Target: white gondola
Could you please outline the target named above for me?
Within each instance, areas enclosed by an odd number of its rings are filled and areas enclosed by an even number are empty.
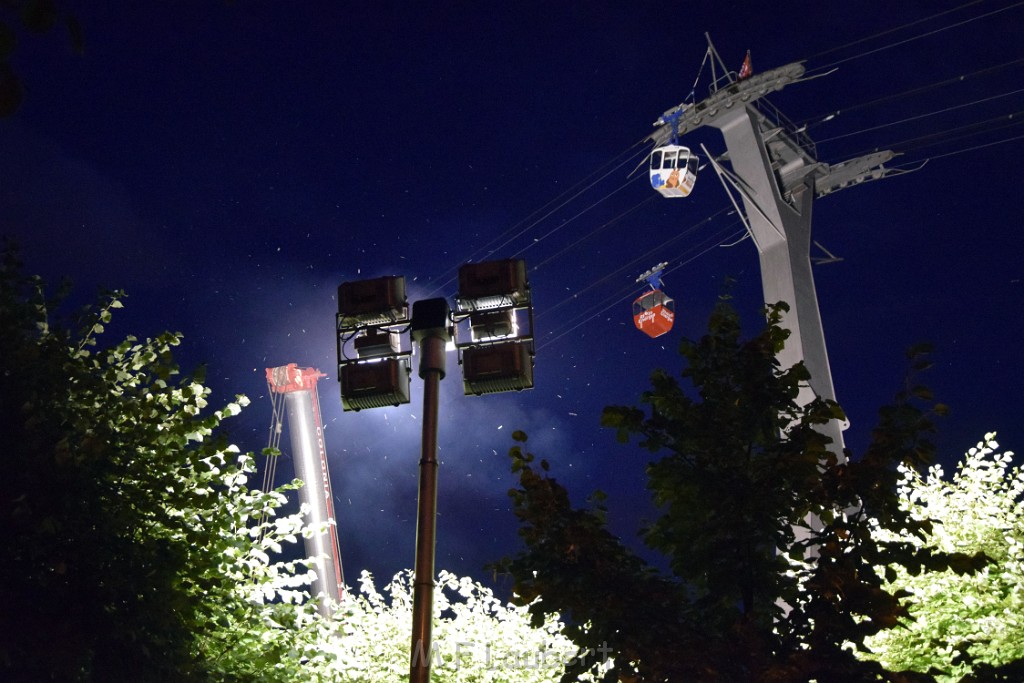
[[[687,197],[692,190],[696,179],[698,167],[698,157],[690,152],[689,148],[673,144],[657,147],[652,153],[650,160],[650,179],[652,187],[658,191],[662,196],[670,198]]]

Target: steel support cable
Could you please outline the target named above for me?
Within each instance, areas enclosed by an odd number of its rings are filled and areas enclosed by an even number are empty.
[[[650,260],[656,252],[690,235],[703,226],[729,210],[730,206],[726,206],[718,211],[687,228],[668,240],[661,243],[616,269],[607,273],[602,277],[592,282],[582,289],[575,291],[572,297],[567,298],[552,306],[536,316],[540,319],[576,299],[581,295],[590,290],[603,284],[607,281],[620,276],[624,273],[636,269],[638,264]],[[651,199],[658,199],[652,195]]]
[[[615,306],[627,301],[635,294],[636,286],[633,282],[627,291],[624,287],[617,291],[626,293],[621,294],[617,293],[603,299],[598,303],[579,315],[567,321],[568,327],[556,328],[537,341],[537,351],[546,347]],[[735,221],[716,233],[712,244],[693,256],[681,262],[665,273],[674,272],[685,266],[718,247],[724,239],[733,239],[745,233],[745,229],[734,232],[728,236],[724,236],[728,229],[736,225]],[[676,260],[693,250],[689,249],[678,256]],[[606,301],[611,302],[596,310],[593,310]]]
[[[635,294],[635,285],[625,292],[620,296],[616,294],[601,301],[612,301],[581,320],[579,316],[572,320],[579,320],[569,328],[559,332],[555,331],[548,333],[547,338],[539,342],[537,348],[539,350],[552,344],[556,341],[615,306],[630,300]],[[713,244],[698,254],[672,269],[673,272],[693,261],[719,246],[718,244]],[[733,233],[726,239],[731,239],[745,233],[745,229]]]
[[[518,256],[578,219],[609,199],[614,195],[618,193],[634,182],[642,178],[638,176],[627,181],[601,198],[595,201],[539,238],[535,238],[532,242],[511,255]]]
[[[640,156],[640,152],[631,152],[637,147],[643,144],[647,138],[642,138],[604,164],[598,169],[531,213],[525,218],[469,256],[470,262],[485,252],[488,255],[501,248],[533,227],[603,180],[629,162]],[[545,211],[544,215],[530,223],[524,228],[497,246],[492,245],[520,225],[529,221],[535,216]],[[618,158],[629,155],[617,163]]]
[[[977,134],[992,132],[1024,124],[1024,110],[970,124],[907,139],[884,147],[899,150],[911,151],[966,138]],[[870,153],[876,151],[882,147],[876,147],[863,150],[854,156]],[[1000,122],[1003,125],[992,125]]]
[[[539,319],[578,298],[582,294],[611,280],[620,277],[624,274],[638,269],[638,264],[650,261],[654,256],[656,252],[662,251],[669,245],[689,235],[698,228],[716,217],[729,207],[725,208],[664,242],[660,242],[654,247],[616,269],[607,273],[582,289],[575,292],[573,297],[565,299],[535,316]]]
[[[284,410],[284,394],[274,391],[269,381],[268,384],[268,393],[271,399],[272,411],[268,437],[268,448],[280,453],[279,448],[283,430]],[[280,455],[267,455],[263,475],[261,490],[265,494],[270,492],[274,487],[275,483],[277,466]],[[262,529],[269,519],[269,515],[264,511],[259,520],[260,530],[259,541],[265,535]]]
[[[909,89],[901,92],[888,95],[866,102],[835,110],[827,114],[809,117],[802,122],[808,129],[814,128],[839,115],[917,95],[952,84],[959,84],[968,79],[990,74],[1000,70],[1024,63],[1024,58],[1020,58],[965,74],[956,76],[929,84]]]
[[[1001,8],[948,25],[873,49],[815,68],[813,72],[829,70],[841,64],[874,54],[947,31],[1018,7],[1024,4],[1024,0],[1005,7]]]
[[[1024,139],[1024,134],[1019,135],[973,146],[940,154],[927,157],[924,161],[936,160],[965,153],[1009,143]],[[908,162],[903,164],[888,167],[895,169],[902,169],[905,167],[920,167],[920,162]]]
[[[639,154],[635,154],[624,160],[590,183],[583,187],[563,202],[552,208],[546,213],[532,222],[498,245],[490,248],[486,255],[488,255],[506,246],[529,230],[533,228],[559,210],[606,178],[625,164],[633,160]],[[601,199],[593,203],[589,207],[572,218],[573,220],[625,187],[636,179],[630,179]],[[578,183],[575,187],[581,185]]]
[[[576,248],[582,243],[590,239],[647,204],[658,198],[652,194],[603,224],[553,254],[538,264],[531,267],[531,272],[536,272],[550,262],[556,259],[565,253]]]
[[[988,102],[1024,92],[1024,88],[1014,90],[979,99],[966,103],[948,107],[890,122],[827,138],[816,140],[816,144],[829,142],[910,122]]]
[[[594,286],[605,282],[626,272],[636,271],[640,264],[646,263],[653,259],[656,253],[663,250],[668,246],[691,234],[699,228],[730,209],[729,205],[712,215],[706,218],[670,239],[657,245],[628,263],[599,279]],[[708,237],[689,247],[677,255],[673,261],[679,260],[696,249],[709,242],[720,243],[720,236],[736,223],[733,222]],[[635,282],[630,284],[631,290],[635,292],[636,286]],[[672,272],[680,266],[674,266],[665,272]],[[552,308],[557,308],[560,304]]]
[[[621,152],[603,165],[597,170],[576,183],[488,242],[482,247],[473,252],[456,266],[444,271],[438,278],[447,278],[427,295],[429,296],[437,293],[456,280],[454,275],[463,262],[471,262],[483,256],[487,256],[507,245],[590,189],[626,164],[640,156],[640,152],[632,152],[635,148],[644,144],[648,140],[645,136]],[[493,245],[514,231],[512,235],[496,246]],[[541,217],[531,221],[532,217],[546,211]],[[615,162],[625,155],[629,155],[617,163]],[[610,166],[612,167],[603,173],[601,171]],[[518,228],[526,222],[526,227]]]
[[[971,0],[971,1],[957,7],[934,14],[893,28],[887,29],[872,35],[849,42],[843,45],[828,49],[818,53],[807,59],[807,62],[831,53],[835,52],[905,29],[960,10],[973,5],[983,2],[985,0]]]

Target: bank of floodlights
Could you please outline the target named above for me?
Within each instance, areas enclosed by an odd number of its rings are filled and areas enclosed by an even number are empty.
[[[532,388],[534,352],[532,304],[524,259],[508,259],[465,265],[459,269],[459,289],[456,299],[457,330],[468,327],[469,340],[460,342],[457,333],[456,344],[463,373],[464,393],[477,395]]]
[[[390,276],[341,284],[338,289],[338,370],[343,408],[349,410],[399,405],[410,402],[409,388],[412,347],[407,335],[411,330],[414,343],[429,331],[443,327],[445,337],[453,339],[462,369],[464,393],[476,395],[533,388],[534,351],[532,302],[523,259],[509,259],[463,265],[458,275],[459,288],[452,311],[444,298],[416,302],[410,318],[404,276]]]
[[[409,325],[409,308],[405,290],[405,279],[400,276],[388,276],[367,280],[342,283],[338,289],[337,335],[338,339],[338,374],[344,411],[410,403],[409,382],[411,363],[411,349],[402,347],[402,328]]]

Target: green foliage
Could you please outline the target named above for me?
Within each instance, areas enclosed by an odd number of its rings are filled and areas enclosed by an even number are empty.
[[[562,632],[563,626],[555,615],[534,624],[527,607],[508,604],[496,598],[491,590],[471,580],[441,570],[435,595],[431,680],[443,683],[543,683],[558,680],[568,663],[577,657],[577,648]],[[402,680],[408,676],[413,597],[412,574],[408,571],[397,574],[385,589],[386,597],[377,591],[369,574],[364,571],[360,578],[360,592],[345,599],[340,636],[327,646],[338,655],[333,666],[342,681],[371,683]],[[586,676],[582,681],[594,680]]]
[[[0,277],[0,412],[8,445],[4,453],[6,474],[0,478],[0,520],[6,535],[0,560],[0,600],[6,606],[0,617],[0,669],[5,680],[310,680],[302,676],[248,675],[241,664],[261,673],[286,663],[307,656],[299,633],[286,628],[303,617],[298,613],[284,614],[280,603],[304,601],[297,588],[308,581],[306,568],[270,561],[265,549],[295,538],[297,520],[265,524],[265,534],[250,522],[282,505],[282,493],[249,492],[245,482],[254,469],[252,460],[214,434],[222,418],[235,414],[248,402],[241,396],[219,411],[207,410],[208,391],[197,376],[181,377],[171,355],[181,336],[167,333],[144,341],[130,338],[104,349],[97,342],[124,295],[110,293],[99,308],[84,312],[73,333],[51,315],[60,302],[47,298],[41,281],[22,276],[15,254],[7,251]]]
[[[108,294],[99,308],[87,310],[70,333],[52,314],[60,302],[46,297],[42,282],[22,275],[14,252],[8,251],[0,271],[0,415],[8,445],[3,454],[6,471],[0,479],[0,522],[6,534],[0,554],[0,679],[7,681],[233,681],[366,683],[401,679],[408,671],[412,597],[408,575],[400,575],[389,587],[390,605],[376,592],[368,575],[362,578],[362,595],[349,595],[332,621],[321,619],[309,594],[313,562],[281,560],[283,548],[307,532],[300,513],[278,515],[287,491],[299,487],[298,480],[269,493],[248,489],[255,461],[217,436],[218,425],[248,404],[241,395],[218,411],[208,409],[208,390],[197,375],[182,377],[171,356],[181,337],[170,333],[143,342],[132,338],[105,349],[98,343],[124,295]],[[441,658],[432,680],[454,683],[538,683],[557,679],[576,651],[555,616],[532,625],[527,608],[503,604],[481,585],[442,572],[435,610],[435,640]]]
[[[1013,453],[999,453],[993,432],[965,454],[952,478],[946,479],[940,466],[932,466],[925,475],[908,468],[900,468],[899,503],[913,519],[930,524],[927,534],[914,540],[920,546],[951,552],[984,553],[992,562],[980,572],[963,574],[949,571],[912,574],[901,566],[887,566],[890,590],[907,591],[909,616],[895,629],[878,634],[867,642],[877,659],[888,666],[923,671],[933,668],[948,672],[938,680],[953,682],[970,675],[966,680],[1022,680],[1020,660],[1024,660],[1024,471],[1011,467]],[[880,531],[876,534],[883,540],[891,540],[891,534]],[[1016,660],[1015,670],[1004,666]]]
[[[853,655],[868,636],[895,625],[906,612],[898,593],[889,592],[876,568],[883,559],[915,571],[936,568],[976,569],[984,558],[929,551],[905,539],[923,534],[929,526],[902,511],[894,494],[897,463],[919,468],[931,458],[931,414],[918,405],[922,391],[905,391],[883,412],[871,446],[857,462],[836,455],[819,426],[844,416],[836,403],[817,398],[802,406],[796,399],[808,376],[802,365],[782,369],[775,358],[788,334],[779,326],[784,304],[768,308],[766,326],[751,339],[742,340],[737,313],[723,301],[711,315],[707,335],[681,345],[689,391],[667,372],[657,370],[641,400],[645,407],[608,407],[601,423],[616,430],[621,441],[633,439],[656,456],[647,467],[649,488],[660,514],[641,534],[645,543],[665,556],[672,575],[657,573],[606,529],[604,510],[594,501],[589,508],[573,508],[566,490],[518,444],[511,450],[512,468],[519,476],[519,487],[510,491],[526,549],[498,565],[515,579],[516,592],[533,603],[535,617],[562,611],[570,620],[566,633],[583,649],[608,644],[615,662],[606,680],[767,681],[928,681],[928,674],[895,673]],[[881,542],[871,534],[876,526],[891,531],[895,540]]]

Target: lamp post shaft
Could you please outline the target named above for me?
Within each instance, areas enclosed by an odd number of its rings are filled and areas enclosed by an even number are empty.
[[[436,515],[438,462],[436,458],[439,394],[440,382],[445,372],[445,338],[430,334],[421,340],[420,346],[421,352],[420,375],[424,381],[423,423],[420,468],[413,606],[412,647],[409,683],[429,683],[432,648],[432,625],[436,531]]]

